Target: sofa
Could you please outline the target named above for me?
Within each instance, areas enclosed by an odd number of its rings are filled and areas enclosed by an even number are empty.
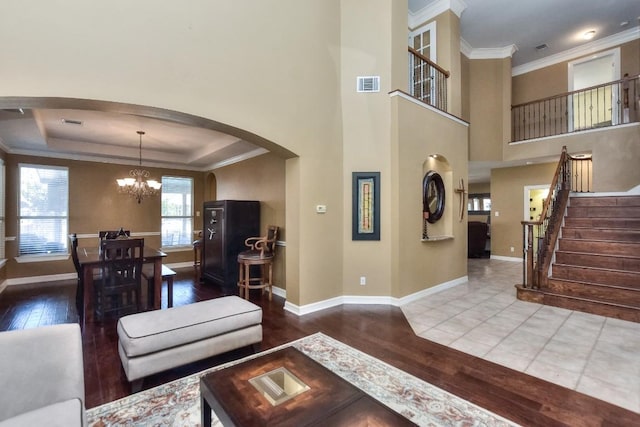
[[[83,354],[80,329],[78,324],[61,324],[30,329],[0,332],[0,383],[2,387],[2,398],[0,398],[0,427],[19,426],[85,426]]]

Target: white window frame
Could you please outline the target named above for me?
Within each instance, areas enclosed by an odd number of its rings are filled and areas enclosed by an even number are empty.
[[[161,198],[163,197],[165,189],[169,187],[165,182],[165,179],[177,179],[190,181],[190,193],[189,195],[191,203],[188,214],[182,215],[164,215],[163,209],[161,200],[161,241],[162,249],[177,249],[192,248],[193,229],[194,229],[193,223],[194,221],[193,215],[194,207],[194,180],[192,177],[176,176],[162,176],[161,180],[162,180]],[[181,242],[177,244],[165,244],[165,232],[163,224],[165,219],[189,219],[190,221],[191,228],[186,234],[188,237],[188,241]]]
[[[59,166],[24,163],[18,163],[18,170],[17,218],[18,224],[18,255],[15,259],[19,262],[33,262],[48,261],[65,260],[69,258],[69,251],[68,239],[63,239],[59,243],[63,246],[64,251],[58,252],[51,254],[20,254],[20,244],[22,237],[22,230],[21,221],[23,218],[36,219],[49,219],[53,218],[64,219],[67,232],[69,228],[69,168]],[[27,216],[23,217],[20,212],[21,206],[22,181],[21,176],[23,167],[46,169],[66,170],[67,178],[66,186],[67,198],[67,204],[62,211],[66,212],[66,215],[54,216]]]
[[[409,33],[408,42],[409,47],[413,47],[413,41],[414,37],[419,35],[422,39],[424,34],[428,32],[430,36],[429,50],[429,54],[428,58],[433,62],[437,64],[437,50],[436,27],[436,22],[435,20],[431,22],[420,26]],[[431,79],[432,84],[430,86],[429,95],[429,99],[432,103],[436,98],[436,85],[432,83],[435,81],[435,71],[432,67],[428,78]],[[411,85],[411,76],[409,76],[409,93],[415,97],[413,85]],[[421,44],[421,48],[417,50],[421,54],[426,57],[423,53],[426,46]],[[407,71],[411,74],[411,69]]]

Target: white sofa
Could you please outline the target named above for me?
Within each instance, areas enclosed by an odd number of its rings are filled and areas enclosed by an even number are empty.
[[[62,324],[31,329],[0,332],[0,384],[2,388],[0,403],[0,427],[19,426],[81,426],[85,425],[83,355],[80,329],[78,324]]]

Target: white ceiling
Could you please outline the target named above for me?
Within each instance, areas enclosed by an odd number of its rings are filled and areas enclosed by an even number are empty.
[[[141,114],[132,108],[131,114],[115,113],[112,108],[88,107],[80,103],[32,108],[15,109],[22,106],[0,98],[0,146],[11,153],[103,161],[126,164],[138,164],[139,158],[137,130],[146,131],[142,141],[143,165],[206,171],[261,154],[268,151],[230,134],[243,135],[219,125],[208,123],[205,127],[197,120],[168,119],[164,114]],[[513,64],[518,65],[584,44],[574,36],[590,28],[597,31],[595,40],[637,26],[640,15],[640,0],[464,0],[449,0],[467,6],[461,16],[461,35],[471,49],[500,48],[513,44],[518,48],[513,57]],[[470,182],[488,181],[489,171],[494,164],[473,162],[470,166]],[[411,18],[446,0],[408,0]],[[535,46],[545,43],[550,47],[541,52],[535,51]],[[82,122],[82,125],[63,123],[63,119]],[[626,19],[629,23],[621,28],[620,23]]]
[[[516,51],[511,58],[514,67],[585,45],[589,43],[580,37],[588,30],[596,30],[596,35],[592,42],[638,27],[640,18],[640,0],[451,0],[450,4],[459,3],[466,5],[460,17],[461,38],[473,49],[495,49],[515,45]],[[410,14],[417,15],[426,8],[443,2],[443,0],[408,0]],[[539,51],[535,47],[545,43],[549,48]]]

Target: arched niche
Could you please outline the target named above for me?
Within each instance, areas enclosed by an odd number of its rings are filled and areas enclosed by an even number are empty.
[[[422,217],[422,221],[423,227],[421,231],[421,236],[423,241],[435,241],[453,238],[453,201],[452,197],[453,191],[452,183],[453,179],[453,175],[450,163],[443,154],[433,153],[428,155],[426,159],[423,163],[422,172],[422,204],[423,208]]]
[[[217,179],[214,173],[211,172],[207,174],[205,182],[205,188],[204,201],[213,201],[217,200]]]

